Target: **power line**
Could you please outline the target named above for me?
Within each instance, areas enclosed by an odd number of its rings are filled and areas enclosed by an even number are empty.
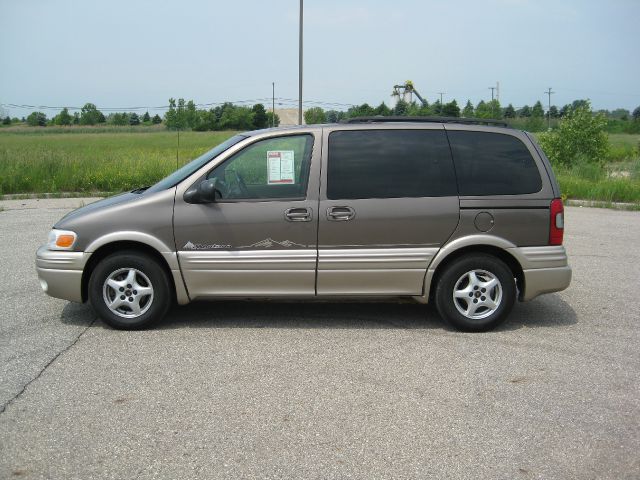
[[[259,98],[229,101],[199,103],[193,104],[198,108],[218,106],[226,103],[237,104],[257,103],[278,101],[279,103],[292,104],[297,103],[298,99],[294,99],[279,97],[266,97],[264,98]],[[32,104],[5,103],[0,103],[2,107],[23,109],[40,110],[61,110],[65,108],[71,111],[80,111],[84,107],[71,106],[36,105]],[[105,112],[122,112],[146,110],[152,111],[155,110],[165,110],[169,109],[170,105],[163,105],[159,106],[139,106],[117,107],[103,107],[97,106],[98,110]],[[304,100],[304,104],[331,106],[332,107],[351,107],[356,104],[326,101]]]

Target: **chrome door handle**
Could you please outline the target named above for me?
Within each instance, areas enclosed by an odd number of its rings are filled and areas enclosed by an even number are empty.
[[[355,211],[353,208],[346,206],[337,206],[333,207],[329,207],[327,210],[327,216],[328,220],[333,221],[347,221],[352,220],[355,216]]]
[[[312,217],[311,211],[306,208],[292,208],[285,210],[284,215],[287,221],[296,222],[306,222],[311,221]]]

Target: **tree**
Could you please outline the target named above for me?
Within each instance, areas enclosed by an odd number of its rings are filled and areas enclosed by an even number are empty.
[[[384,101],[381,104],[374,109],[374,113],[375,115],[386,116],[390,116],[392,113],[391,109],[386,105]]]
[[[266,128],[269,126],[267,114],[264,105],[259,103],[252,106],[252,111],[254,116],[253,119],[253,125],[255,129],[259,129]]]
[[[186,106],[184,106],[184,100],[180,98],[179,103],[179,107],[181,100],[184,107],[183,111],[183,128],[194,128],[198,122],[198,115],[197,110],[195,104],[193,100],[189,100],[186,104]]]
[[[97,108],[94,104],[90,103],[86,103],[81,109],[80,118],[80,123],[83,125],[95,125],[99,123],[104,123],[106,120],[103,114]]]
[[[608,112],[608,116],[613,119],[628,120],[630,114],[629,110],[622,108],[618,108],[610,112]]]
[[[134,112],[129,115],[129,125],[134,126],[136,126],[140,124],[140,119],[137,113]]]
[[[494,99],[487,103],[487,105],[490,113],[490,118],[496,119],[500,119],[502,116],[502,109],[500,104],[498,100]]]
[[[571,105],[571,109],[575,109],[585,107],[589,109],[590,110],[591,109],[591,105],[589,100],[583,99],[578,99],[573,101]]]
[[[443,116],[454,117],[459,117],[460,115],[460,109],[455,99],[450,102],[443,105],[442,112]]]
[[[30,126],[46,126],[47,120],[47,118],[45,114],[41,112],[32,112],[26,119],[27,124]]]
[[[544,110],[540,101],[537,101],[534,105],[531,110],[531,116],[535,118],[542,118],[546,115],[544,115]]]
[[[609,147],[608,139],[605,130],[607,123],[606,117],[601,114],[592,115],[590,103],[586,102],[576,108],[572,108],[565,119],[561,120],[557,129],[553,131],[540,134],[539,141],[543,149],[552,161],[569,166],[584,161],[602,164],[606,159]]]
[[[176,109],[175,99],[171,98],[169,100],[169,108],[165,115],[165,123],[166,127],[171,129],[176,127],[176,118],[177,114]]]
[[[528,105],[524,105],[517,113],[519,118],[520,117],[523,118],[527,118],[531,116],[531,109]]]
[[[512,104],[511,103],[504,109],[503,113],[503,117],[506,118],[515,118],[516,116],[516,112]]]
[[[2,124],[5,125],[10,125],[11,123],[11,118],[8,116],[7,116],[2,120]]]
[[[54,117],[53,121],[55,125],[58,125],[67,126],[72,124],[73,118],[69,113],[68,108],[65,107],[59,114]]]
[[[142,121],[146,123],[149,122],[150,122],[151,118],[148,111],[146,111],[142,118]]]
[[[442,114],[442,105],[440,101],[441,100],[437,100],[432,104],[431,108],[432,114],[438,116]]]
[[[470,100],[467,100],[467,102],[465,106],[462,111],[462,116],[466,118],[469,118],[474,117],[475,112],[472,104]]]
[[[157,114],[151,119],[152,124],[157,125],[155,124],[160,124],[162,121],[161,117]]]
[[[110,123],[114,125],[121,126],[128,125],[129,123],[129,114],[127,113],[119,113],[115,112],[117,113],[110,114],[108,118],[108,123]]]
[[[307,109],[304,113],[305,124],[319,124],[326,123],[326,116],[324,110],[320,107],[314,107]]]
[[[194,116],[193,120],[195,123],[195,116],[194,114],[195,108],[194,104],[191,112],[187,113],[187,107],[183,98],[178,99],[177,104],[175,99],[171,98],[169,100],[169,109],[165,115],[165,123],[168,128],[182,130],[189,126],[187,123],[187,116]]]
[[[347,112],[347,117],[354,117],[371,116],[375,115],[375,110],[370,106],[366,102],[364,104],[356,106],[350,107]]]
[[[280,123],[280,119],[276,112],[274,115],[274,112],[270,111],[268,112],[267,113],[267,117],[268,125],[270,126],[272,125],[277,127]]]
[[[396,104],[393,110],[393,115],[398,116],[406,116],[409,108],[409,103],[401,99],[399,99]]]
[[[336,123],[340,121],[341,119],[345,117],[345,113],[340,111],[334,110],[329,110],[325,112],[325,114],[327,123]]]
[[[557,106],[553,105],[550,108],[548,113],[551,118],[558,118],[559,116],[559,112]]]
[[[632,116],[635,122],[640,120],[640,105],[633,110]]]
[[[224,130],[230,129],[239,130],[249,130],[253,128],[253,112],[249,107],[237,106],[227,102],[220,107],[214,110],[217,120],[217,129]]]
[[[478,118],[492,118],[492,115],[490,107],[487,103],[482,100],[481,100],[477,105],[475,109],[475,116]]]

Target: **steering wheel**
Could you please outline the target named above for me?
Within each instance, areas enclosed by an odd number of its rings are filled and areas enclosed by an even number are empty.
[[[236,170],[231,170],[225,173],[233,173],[235,180],[234,184],[229,193],[233,194],[234,197],[239,198],[250,198],[250,193],[243,178]]]

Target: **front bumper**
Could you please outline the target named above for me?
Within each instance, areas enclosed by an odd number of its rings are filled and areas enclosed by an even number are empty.
[[[42,289],[47,294],[54,297],[76,302],[82,302],[82,273],[91,253],[81,252],[59,251],[52,251],[43,246],[38,249],[36,256],[36,269]]]

